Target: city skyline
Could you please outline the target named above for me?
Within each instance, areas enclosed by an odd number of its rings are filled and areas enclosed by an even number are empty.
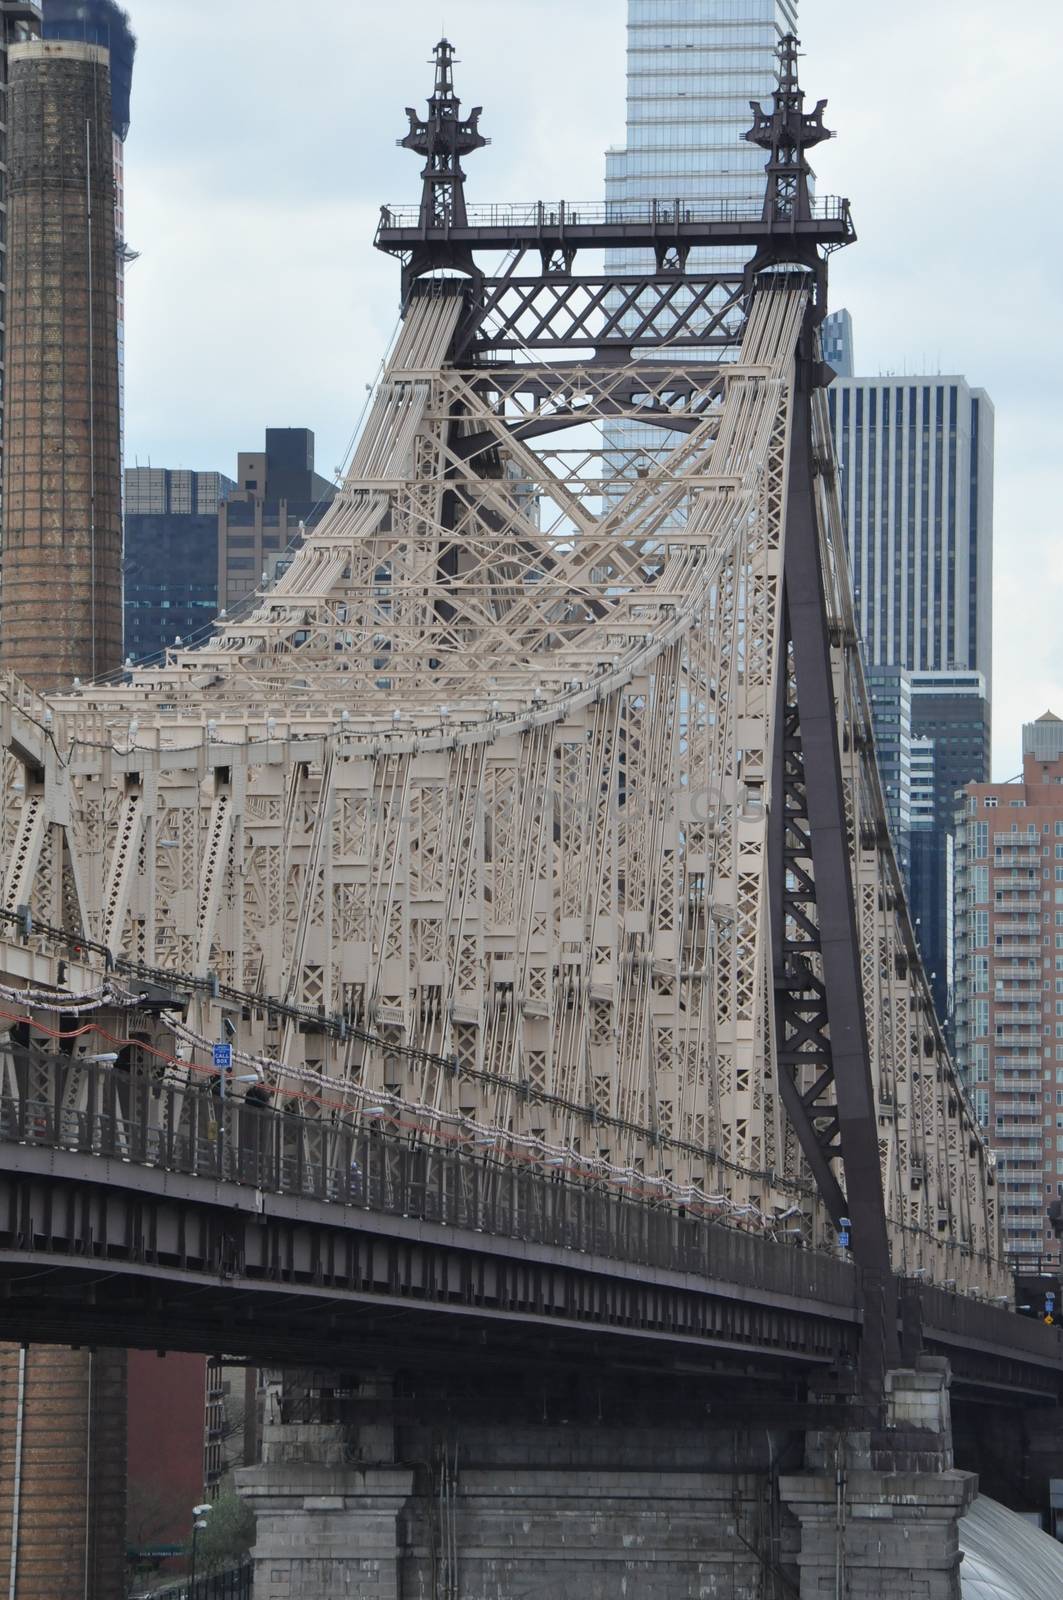
[[[327,0],[309,0],[282,53],[271,45],[291,15],[277,5],[234,2],[211,21],[211,51],[205,54],[189,12],[139,0],[132,19],[140,41],[133,136],[127,149],[131,244],[143,254],[129,275],[127,460],[223,469],[239,439],[266,421],[304,420],[316,430],[323,471],[340,462],[398,309],[395,270],[370,247],[380,202],[416,195],[417,164],[393,143],[402,131],[402,106],[426,90],[428,53],[440,27],[439,9],[414,0],[399,18],[381,12],[368,39],[360,16]],[[1063,652],[1053,643],[1063,561],[1053,548],[1056,414],[1046,401],[1061,354],[1050,220],[1001,259],[992,196],[1007,193],[1010,215],[1038,216],[1050,158],[1046,144],[1033,144],[1017,167],[1008,158],[1010,130],[1055,83],[1060,50],[1047,3],[1032,6],[1022,35],[990,4],[897,5],[888,29],[835,0],[802,0],[800,19],[809,93],[829,97],[828,124],[842,135],[818,153],[819,191],[849,193],[862,242],[835,266],[833,304],[850,308],[859,329],[859,371],[959,371],[992,395],[997,409],[996,775],[1017,771],[1021,721],[1063,701]],[[624,0],[589,0],[577,15],[550,0],[524,7],[535,37],[565,39],[544,79],[536,50],[518,51],[502,75],[493,48],[489,7],[476,0],[453,0],[445,22],[458,47],[457,86],[467,105],[484,103],[484,129],[495,142],[470,164],[469,195],[485,200],[601,194],[604,147],[622,141],[624,124]],[[277,119],[276,106],[291,80],[315,83],[297,118]],[[373,58],[372,92],[351,94],[350,62]],[[189,123],[182,99],[191,76],[212,116]],[[973,143],[958,154],[956,114],[975,109]],[[899,94],[913,110],[901,130],[891,105]],[[1009,639],[1007,621],[1022,614],[1024,631]],[[938,171],[925,150],[940,151]]]

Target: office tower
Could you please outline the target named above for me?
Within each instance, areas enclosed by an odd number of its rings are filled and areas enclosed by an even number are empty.
[[[852,378],[854,374],[854,355],[853,326],[851,314],[843,308],[828,315],[824,320],[821,330],[821,340],[823,358],[839,378]]]
[[[901,667],[866,665],[865,672],[871,705],[877,758],[894,845],[902,864],[906,864],[911,826],[912,774],[911,752],[912,732],[911,686],[908,674]]]
[[[219,509],[237,485],[222,473],[134,466],[125,471],[124,650],[139,664],[159,656],[179,639],[186,646],[206,635],[218,612]]]
[[[108,50],[110,59],[112,111],[112,148],[114,167],[115,205],[117,317],[120,434],[124,439],[124,382],[125,268],[127,260],[134,258],[125,243],[124,184],[124,145],[129,130],[132,79],[136,42],[127,12],[113,0],[43,0],[42,34],[45,38],[98,45]]]
[[[218,523],[217,595],[219,607],[227,609],[261,586],[264,575],[271,583],[285,568],[302,538],[302,528],[310,528],[324,515],[337,487],[314,470],[314,434],[305,428],[266,428],[264,451],[239,453],[236,488],[220,503]]]
[[[828,389],[828,401],[840,469],[848,551],[860,634],[868,661],[902,666],[910,671],[978,670],[984,675],[988,699],[992,694],[991,579],[993,504],[993,408],[986,393],[957,377],[839,378]]]
[[[951,958],[951,839],[956,791],[965,784],[988,779],[990,749],[993,408],[984,391],[971,388],[961,376],[900,378],[839,377],[828,389],[828,403],[839,463],[848,552],[858,626],[867,661],[877,668],[900,666],[911,675],[911,737],[933,740],[934,827],[921,826],[911,837],[906,872],[910,902],[939,1017],[948,1026]],[[836,327],[831,334],[837,352],[845,330]]]
[[[9,48],[8,223],[10,270],[8,293],[4,474],[4,605],[0,639],[0,665],[15,671],[44,690],[108,672],[121,664],[121,491],[119,449],[114,202],[110,90],[107,52],[96,45],[36,40]]]
[[[956,827],[956,1037],[958,1058],[997,1155],[1005,1245],[1015,1256],[1028,1258],[1059,1249],[1046,1218],[1046,1206],[1063,1191],[1063,756],[1026,751],[1022,778],[1005,784],[969,784],[961,798]],[[1051,718],[1049,738],[1058,725]]]

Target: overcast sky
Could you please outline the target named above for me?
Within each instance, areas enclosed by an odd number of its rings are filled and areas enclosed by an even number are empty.
[[[468,163],[473,200],[600,197],[605,146],[624,140],[624,0],[298,0],[126,0],[139,41],[126,160],[126,237],[142,253],[127,277],[127,461],[234,471],[237,450],[259,448],[266,425],[312,427],[323,473],[340,463],[397,313],[397,268],[370,245],[380,202],[417,199],[418,159],[397,148],[405,105],[424,102],[432,74],[426,61],[443,25],[458,47],[457,87],[467,106],[481,102],[491,146]],[[816,153],[819,192],[849,195],[861,240],[832,261],[832,302],[853,312],[858,372],[959,372],[988,390],[996,409],[994,774],[1003,779],[1019,769],[1019,725],[1051,706],[1063,716],[1063,350],[1059,87],[1063,74],[1059,0],[890,0],[800,0],[805,91],[829,98],[828,122],[840,136]]]

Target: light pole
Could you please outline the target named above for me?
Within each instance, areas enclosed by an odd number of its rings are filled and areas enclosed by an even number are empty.
[[[193,1513],[190,1578],[188,1600],[195,1600],[197,1542],[198,1532],[208,1526],[206,1519],[212,1508],[210,1503],[194,1506]]]

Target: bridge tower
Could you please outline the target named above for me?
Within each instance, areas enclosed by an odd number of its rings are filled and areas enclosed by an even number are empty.
[[[664,429],[697,427],[698,377],[673,374],[650,394],[643,353],[744,344],[746,360],[764,303],[790,300],[784,447],[774,460],[778,534],[774,604],[749,585],[733,601],[747,638],[744,742],[718,804],[743,841],[762,883],[747,918],[767,925],[762,1046],[770,1054],[785,1115],[828,1218],[860,1270],[862,1330],[858,1371],[841,1367],[811,1390],[803,1470],[778,1480],[790,1521],[775,1528],[748,1572],[734,1565],[726,1592],[739,1598],[800,1572],[801,1595],[821,1595],[831,1574],[844,1574],[845,1593],[870,1599],[889,1582],[899,1595],[918,1569],[921,1595],[958,1600],[958,1520],[974,1494],[974,1477],[953,1470],[946,1361],[923,1355],[916,1331],[903,1366],[883,1160],[876,1052],[883,1045],[883,1011],[871,1018],[867,918],[900,913],[901,934],[888,956],[901,978],[917,965],[873,766],[840,545],[824,529],[833,471],[820,396],[832,375],[820,357],[819,328],[827,309],[827,255],[855,238],[847,202],[814,206],[806,152],[828,137],[822,100],[809,112],[797,78],[798,40],[781,42],[779,86],[770,109],[755,104],[749,138],[767,152],[765,201],[760,219],[700,215],[677,202],[654,204],[643,216],[563,206],[482,216],[466,207],[461,157],[481,145],[478,108],[461,122],[448,40],[436,46],[436,86],[424,121],[411,110],[407,146],[428,156],[417,216],[384,209],[376,245],[401,258],[406,316],[428,301],[456,304],[446,362],[466,369],[470,397],[499,360],[523,361],[537,401],[534,418],[509,424],[513,440],[638,408]],[[327,1375],[304,1373],[277,1381],[263,1467],[243,1478],[263,1520],[264,1567],[290,1548],[305,1584],[309,1549],[335,1536],[372,1568],[374,1592],[400,1596],[428,1562],[436,1595],[460,1594],[456,1499],[478,1577],[514,1594],[534,1576],[557,1594],[585,1593],[588,1496],[608,1521],[620,1509],[592,1471],[551,1471],[551,1499],[544,1499],[544,1431],[522,1430],[515,1411],[495,1397],[524,1470],[507,1471],[494,1453],[472,1399],[465,1397],[474,1461],[464,1474],[423,1424],[435,1405],[436,1438],[457,1435],[441,1391],[424,1379],[418,1455],[434,1462],[426,1483],[402,1451],[401,1404],[390,1384],[333,1376],[346,1400],[337,1407]],[[626,1545],[655,1544],[654,1561],[628,1563],[645,1593],[689,1593],[731,1543],[709,1509],[721,1480],[710,1471],[696,1480],[678,1471],[689,1441],[675,1418],[641,1452],[624,1488],[639,1504]],[[620,245],[653,250],[656,267],[630,282],[599,280],[579,273],[579,251]],[[761,1474],[736,1415],[730,1433],[705,1432],[704,1467],[731,1450],[738,1520],[758,1514],[739,1486]],[[445,496],[436,517],[454,543],[438,566],[448,620],[461,614],[461,510]],[[686,270],[692,243],[755,246],[742,279],[697,277]],[[315,1462],[331,1464],[338,1517],[308,1512],[315,1471],[285,1469],[286,1450],[304,1446],[316,1421]],[[456,409],[440,443],[456,480],[488,443],[481,424]],[[514,1554],[497,1496],[517,1496],[529,1535]],[[607,1435],[584,1422],[572,1432],[586,1469]],[[764,695],[751,688],[754,623],[764,626]],[[574,1549],[565,1561],[543,1546],[562,1517]],[[630,478],[647,470],[621,458],[602,461],[604,503],[610,469]],[[479,264],[489,251],[509,257],[497,278]],[[736,1035],[731,1092],[740,1104],[740,1043]],[[854,780],[869,789],[863,819],[852,802]],[[838,1482],[852,1532],[838,1529]],[[770,1445],[784,1457],[796,1444],[782,1432]],[[614,555],[599,546],[599,582]],[[700,1536],[683,1522],[696,1504]],[[847,763],[856,749],[865,763],[858,776]],[[439,1521],[423,1508],[438,1493]],[[598,401],[581,411],[582,390]]]

